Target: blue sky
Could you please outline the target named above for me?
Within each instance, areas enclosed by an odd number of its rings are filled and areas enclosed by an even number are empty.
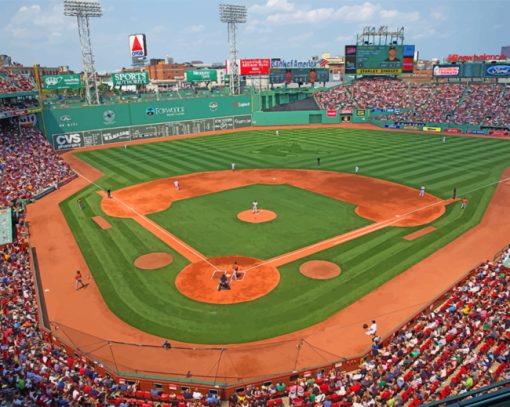
[[[344,45],[355,42],[356,35],[365,26],[405,27],[406,43],[415,44],[420,53],[420,58],[442,58],[450,54],[499,53],[501,46],[510,44],[509,18],[510,14],[510,0],[418,0],[396,1],[284,0],[260,0],[248,1],[238,0],[231,3],[248,5],[248,23],[240,27],[238,38],[241,58],[276,57],[287,59],[308,60],[311,56],[329,52],[333,55],[342,55]],[[227,55],[227,28],[218,19],[218,0],[101,0],[103,17],[92,20],[91,27],[97,70],[101,71],[118,69],[130,63],[128,37],[130,33],[146,33],[149,55],[153,58],[171,56],[178,62],[197,60],[208,62],[223,62]],[[28,65],[36,63],[47,66],[69,65],[74,70],[81,70],[81,56],[75,18],[63,16],[63,0],[0,0],[0,54],[8,54],[21,63]]]

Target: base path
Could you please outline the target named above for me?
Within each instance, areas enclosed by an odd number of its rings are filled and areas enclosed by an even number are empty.
[[[491,257],[507,244],[510,231],[510,186],[503,183],[499,185],[480,223],[466,233],[356,302],[318,324],[277,338],[246,344],[221,345],[227,355],[219,365],[217,355],[208,358],[201,349],[211,346],[171,341],[174,346],[191,346],[196,349],[182,354],[159,349],[163,339],[130,326],[114,315],[106,305],[93,279],[69,227],[58,204],[90,183],[86,179],[79,178],[27,207],[32,244],[37,250],[41,277],[49,318],[72,329],[106,340],[155,345],[158,349],[135,346],[115,350],[116,363],[125,371],[152,372],[153,377],[182,366],[183,378],[188,370],[192,372],[205,371],[219,377],[226,376],[236,378],[264,376],[317,364],[318,348],[324,356],[322,364],[338,355],[346,357],[369,350],[371,343],[361,325],[376,318],[379,332],[383,336],[409,318],[478,263]],[[73,168],[93,181],[103,174],[67,152],[63,157]],[[89,284],[86,290],[74,291],[74,272],[79,268]],[[75,345],[83,348],[91,343],[88,335],[81,342],[76,335],[69,334]],[[302,339],[306,340],[297,360],[295,343]],[[64,338],[68,332],[60,327],[54,334]],[[88,348],[92,358],[101,351]],[[510,168],[503,175],[504,179],[510,177]],[[157,142],[161,139],[144,140],[144,142]],[[290,345],[284,349],[282,343]]]

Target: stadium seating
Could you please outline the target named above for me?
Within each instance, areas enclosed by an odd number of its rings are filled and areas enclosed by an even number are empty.
[[[28,92],[35,91],[35,87],[32,80],[20,74],[15,73],[8,70],[0,70],[0,94],[14,93],[21,92]]]
[[[68,166],[53,149],[41,132],[36,129],[26,129],[22,131],[11,125],[0,127],[0,173],[2,180],[0,184],[0,207],[10,207],[20,199],[28,200],[47,189],[70,180],[74,177]]]
[[[508,85],[493,83],[479,83],[475,84],[459,83],[407,83],[399,80],[382,77],[383,78],[362,78],[351,83],[322,92],[315,93],[315,97],[319,106],[324,109],[354,109],[358,108],[371,109],[406,109],[386,117],[390,120],[429,123],[450,123],[462,125],[481,125],[499,127],[510,127],[510,89]]]
[[[289,386],[279,383],[259,387],[248,385],[244,391],[233,395],[229,401],[232,406],[256,406],[279,407],[283,404],[282,397],[288,397],[292,406],[321,406],[328,407],[378,405],[415,406],[485,386],[510,376],[510,306],[509,295],[510,269],[502,264],[510,258],[510,245],[495,263],[488,261],[478,267],[446,294],[440,303],[429,307],[384,341],[375,335],[370,353],[355,371],[347,372],[335,369],[314,378],[301,378]],[[34,280],[30,265],[30,253],[25,215],[22,211],[18,214],[16,240],[0,249],[0,296],[1,302],[0,329],[0,399],[8,405],[98,405],[143,406],[163,405],[180,407],[203,406],[214,407],[220,402],[213,394],[205,395],[196,390],[181,394],[165,393],[158,389],[143,391],[135,384],[117,383],[97,366],[57,345],[39,328],[37,298]],[[20,198],[29,199],[42,190],[72,179],[71,170],[53,150],[40,132],[35,129],[20,130],[10,126],[0,128],[1,207],[18,205]]]

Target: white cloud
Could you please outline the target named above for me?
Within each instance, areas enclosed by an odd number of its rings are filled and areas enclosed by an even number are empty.
[[[446,21],[447,19],[445,15],[442,12],[438,11],[433,11],[432,13],[431,11],[431,16],[437,21]]]
[[[408,12],[403,12],[396,10],[391,10],[383,9],[381,5],[370,2],[365,2],[361,4],[349,5],[345,5],[338,8],[330,7],[324,7],[312,9],[303,8],[297,9],[294,7],[291,9],[270,14],[261,22],[276,25],[311,23],[311,24],[331,21],[352,22],[375,22],[373,23],[401,21],[412,22],[417,21],[420,17],[420,13],[416,11]],[[292,3],[285,3],[291,6]]]
[[[20,7],[12,17],[4,28],[4,31],[11,37],[11,41],[16,42],[21,42],[29,40],[38,40],[38,42],[46,42],[53,43],[61,38],[65,38],[65,35],[76,29],[76,19],[71,17],[64,16],[63,11],[63,4],[59,3],[54,5],[50,8],[42,7],[38,4]]]
[[[259,4],[253,5],[248,7],[248,13],[263,14],[270,13],[275,11],[290,12],[295,9],[295,4],[291,3],[286,0],[267,0],[265,5],[257,5]]]
[[[394,9],[392,10],[386,10],[382,9],[380,12],[380,16],[382,20],[387,21],[410,22],[414,22],[420,20],[420,13],[416,11],[408,12],[402,12]]]
[[[186,31],[192,33],[199,33],[205,31],[206,27],[204,25],[198,24],[196,25],[192,25],[186,28]]]

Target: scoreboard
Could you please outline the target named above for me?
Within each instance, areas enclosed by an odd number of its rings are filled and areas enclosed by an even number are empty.
[[[289,83],[300,83],[298,84],[321,82],[329,82],[329,69],[311,68],[290,68],[286,69],[282,68],[272,68],[270,71],[270,83],[274,84]]]
[[[412,73],[414,69],[414,61],[415,45],[348,45],[345,49],[345,73],[359,75],[398,75],[404,73]]]

